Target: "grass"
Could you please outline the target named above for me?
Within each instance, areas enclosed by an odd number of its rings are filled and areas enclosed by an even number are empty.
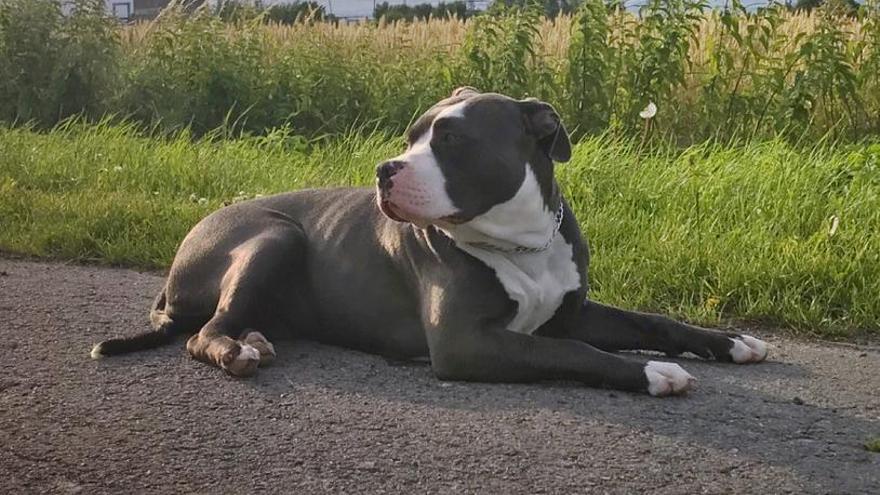
[[[626,307],[665,312],[709,325],[732,319],[753,320],[826,337],[845,337],[861,330],[877,335],[880,316],[880,145],[840,146],[819,143],[805,150],[776,140],[733,148],[707,143],[676,151],[638,152],[638,143],[599,137],[585,139],[575,147],[572,162],[559,166],[557,175],[590,241],[592,298]],[[0,249],[41,256],[145,267],[167,267],[182,236],[203,216],[226,203],[277,192],[315,186],[372,184],[374,164],[400,151],[400,137],[359,132],[306,145],[290,134],[279,131],[260,138],[216,140],[194,138],[184,132],[162,140],[141,137],[132,126],[66,124],[44,134],[24,128],[0,128]]]
[[[869,451],[876,453],[880,453],[880,437],[876,437],[871,439],[864,444],[864,448]]]

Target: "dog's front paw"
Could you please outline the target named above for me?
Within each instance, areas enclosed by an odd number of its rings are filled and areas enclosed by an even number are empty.
[[[768,352],[767,345],[763,341],[747,335],[742,335],[729,338],[733,344],[729,351],[731,358],[734,362],[739,364],[760,362],[766,359]]]
[[[221,367],[233,376],[242,377],[248,377],[255,373],[260,362],[260,352],[253,346],[246,344],[241,344],[232,347],[225,352],[221,358],[220,363]]]
[[[692,388],[696,381],[696,379],[677,364],[667,362],[649,361],[645,366],[644,371],[648,381],[648,391],[651,395],[660,397],[665,396],[683,394]]]

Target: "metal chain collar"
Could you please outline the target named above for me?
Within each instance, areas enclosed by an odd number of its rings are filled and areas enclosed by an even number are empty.
[[[561,196],[559,198],[559,206],[555,215],[555,226],[553,232],[547,241],[541,247],[534,247],[518,246],[511,248],[507,248],[484,242],[470,242],[466,244],[476,247],[508,253],[535,253],[542,252],[548,249],[554,240],[560,229],[564,216],[564,203]]]

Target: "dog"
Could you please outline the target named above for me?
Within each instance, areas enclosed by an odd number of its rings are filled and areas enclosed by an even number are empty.
[[[518,100],[465,87],[430,108],[407,130],[407,148],[402,154],[376,166],[376,187],[303,190],[250,200],[225,207],[202,219],[184,238],[150,314],[153,331],[100,343],[90,353],[96,358],[156,347],[189,332],[186,348],[193,357],[240,377],[250,376],[276,357],[267,335],[289,335],[401,359],[427,357],[439,379],[491,382],[528,382],[546,380],[575,380],[587,385],[666,396],[686,393],[696,380],[677,364],[652,360],[645,363],[614,353],[623,350],[652,350],[675,356],[687,351],[703,358],[748,364],[766,359],[767,344],[751,336],[707,330],[653,314],[625,311],[587,299],[589,252],[577,222],[554,177],[554,162],[566,162],[572,157],[569,136],[553,106],[535,99]]]

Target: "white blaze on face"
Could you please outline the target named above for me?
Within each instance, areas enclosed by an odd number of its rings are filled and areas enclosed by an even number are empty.
[[[405,152],[392,160],[404,162],[403,168],[392,178],[393,185],[388,196],[389,201],[408,219],[420,223],[429,223],[434,220],[458,213],[458,209],[453,203],[446,190],[446,180],[430,145],[433,134],[433,125]],[[466,100],[450,106],[438,113],[434,120],[442,118],[463,118]]]

